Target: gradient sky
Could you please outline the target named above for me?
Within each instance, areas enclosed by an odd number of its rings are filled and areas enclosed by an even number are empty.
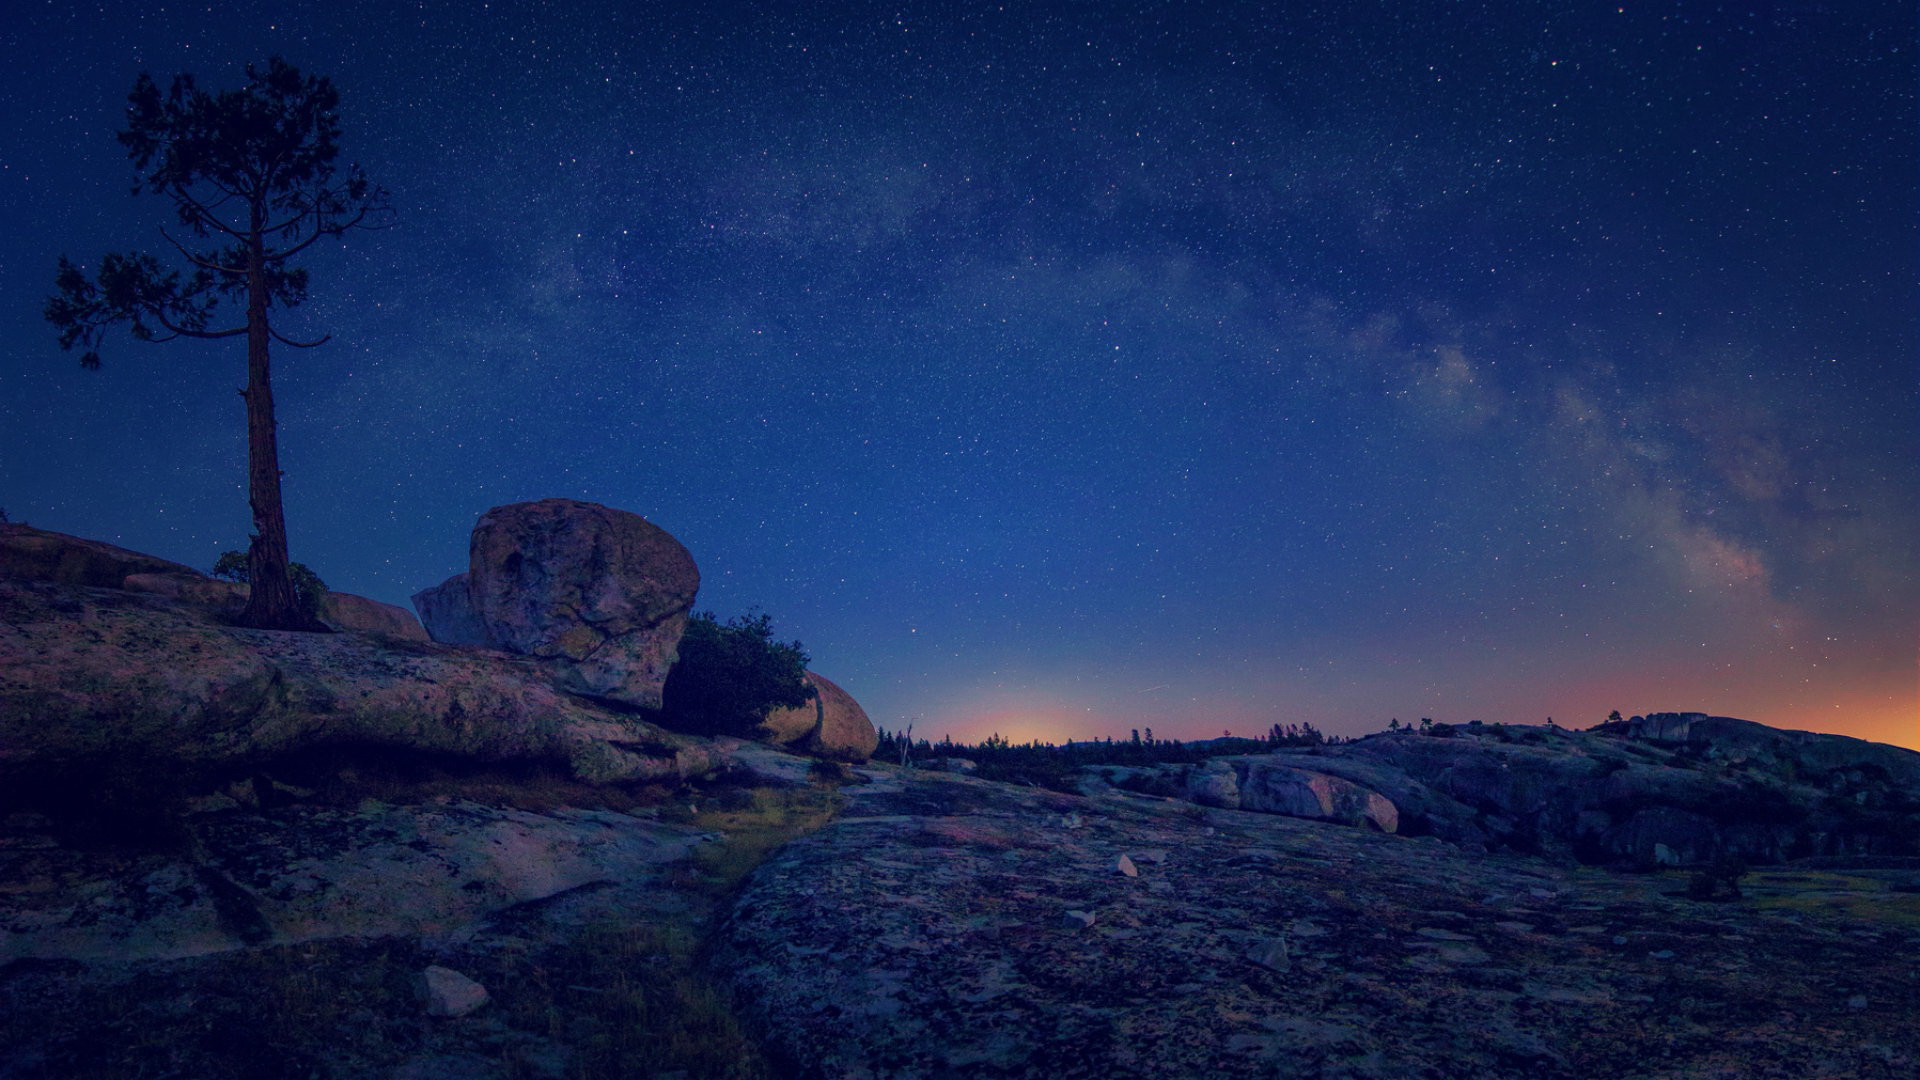
[[[396,603],[464,568],[470,525],[489,506],[558,495],[640,512],[688,545],[705,577],[699,605],[727,616],[760,607],[881,724],[935,737],[1202,737],[1304,720],[1349,735],[1416,718],[1592,724],[1609,712],[1697,710],[1919,746],[1920,380],[1915,13],[1912,3],[1488,3],[837,5],[366,2],[173,4],[20,0],[0,26],[0,442],[0,506],[14,519],[204,566],[247,535],[239,344],[110,340],[102,371],[83,372],[39,317],[59,256],[159,247],[164,201],[128,195],[132,167],[113,138],[138,71],[234,87],[243,63],[277,53],[341,88],[346,154],[392,191],[399,224],[313,253],[314,298],[278,325],[332,344],[274,356],[292,553],[337,588]]]

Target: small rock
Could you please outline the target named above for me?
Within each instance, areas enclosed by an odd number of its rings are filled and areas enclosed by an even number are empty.
[[[1847,999],[1846,1005],[1851,1010],[1858,1011],[1865,1010],[1868,1006],[1869,1002],[1867,997],[1863,994],[1854,994]]]
[[[239,801],[221,792],[214,792],[209,794],[189,799],[184,808],[188,814],[209,814],[241,809]]]
[[[1662,949],[1649,954],[1653,959],[1662,960],[1670,960],[1674,958],[1676,954],[1674,950]]]
[[[1129,877],[1139,877],[1139,871],[1128,855],[1122,854],[1118,859],[1116,866],[1119,873]]]
[[[1069,928],[1078,929],[1089,929],[1098,921],[1095,913],[1079,910],[1069,910],[1064,913],[1063,921]]]
[[[490,1002],[490,995],[483,986],[459,972],[433,964],[422,972],[419,989],[421,999],[428,1014],[432,1016],[454,1018],[466,1016]]]
[[[1248,960],[1258,965],[1277,972],[1290,971],[1291,963],[1287,941],[1284,937],[1257,942],[1249,947],[1245,955]]]
[[[1611,940],[1614,945],[1626,945],[1629,939],[1623,935],[1614,935]]]

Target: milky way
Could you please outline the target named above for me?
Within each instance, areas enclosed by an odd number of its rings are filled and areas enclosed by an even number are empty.
[[[114,138],[136,72],[235,86],[243,63],[277,53],[341,88],[346,153],[394,193],[398,225],[313,253],[314,299],[286,318],[291,333],[335,335],[323,349],[275,356],[292,553],[337,588],[396,602],[464,567],[468,529],[488,506],[557,495],[640,512],[685,542],[705,576],[699,605],[726,615],[762,608],[883,725],[963,739],[1248,733],[1301,719],[1347,735],[1414,718],[1592,724],[1611,711],[1698,710],[1916,745],[1916,611],[1920,609],[1920,393],[1916,393],[1916,38],[1913,5],[1489,4],[1192,5],[820,6],[777,14],[736,5],[340,3],[170,8],[35,3],[0,29],[0,203],[0,507],[19,520],[201,565],[245,542],[243,358],[233,344],[109,342],[102,371],[82,372],[39,317],[57,258],[161,245],[162,201],[127,195],[132,169]]]

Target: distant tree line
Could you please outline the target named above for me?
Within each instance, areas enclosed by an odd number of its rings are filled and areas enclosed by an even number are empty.
[[[1062,745],[1037,740],[1018,745],[995,732],[978,744],[954,743],[949,736],[937,742],[910,739],[910,727],[904,732],[878,728],[879,743],[873,757],[878,761],[911,765],[946,758],[963,758],[977,765],[973,775],[981,778],[1072,791],[1080,768],[1092,765],[1140,765],[1194,763],[1221,755],[1259,753],[1278,748],[1331,745],[1344,741],[1324,734],[1309,722],[1272,725],[1265,735],[1255,738],[1225,736],[1195,741],[1156,739],[1151,728],[1133,729],[1128,739],[1070,741]]]

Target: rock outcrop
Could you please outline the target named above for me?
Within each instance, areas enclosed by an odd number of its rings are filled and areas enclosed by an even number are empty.
[[[91,540],[14,524],[0,524],[0,578],[126,590],[154,594],[223,618],[235,615],[244,607],[248,593],[246,585],[213,579],[187,566]],[[322,598],[318,615],[324,624],[335,630],[378,634],[423,641],[429,638],[412,613],[395,606],[345,592],[329,592]]]
[[[1112,787],[1221,806],[1436,836],[1472,850],[1507,849],[1584,861],[1655,865],[1700,865],[1726,856],[1767,863],[1815,855],[1920,854],[1920,753],[1849,738],[1772,729],[1746,721],[1693,714],[1661,714],[1590,732],[1488,725],[1437,726],[1433,734],[1383,733],[1346,744],[1215,758],[1200,764],[1088,767],[1084,791]]]
[[[468,589],[469,574],[462,572],[442,583],[417,592],[410,598],[430,639],[443,644],[488,648],[494,647],[474,607]]]
[[[229,625],[197,600],[155,592],[24,579],[0,576],[0,791],[29,773],[65,770],[108,758],[147,758],[155,769],[219,770],[331,744],[358,743],[492,760],[563,762],[576,776],[598,780],[682,777],[715,767],[704,745],[559,692],[531,662],[368,633],[304,634],[250,630]],[[99,580],[99,559],[42,559],[27,568],[86,566],[85,580]],[[191,572],[169,571],[161,577],[192,584]]]
[[[1830,1073],[1894,1078],[1913,1068],[1910,950],[1920,935],[1897,921],[1832,923],[1685,899],[1668,883],[1510,854],[1477,855],[1428,839],[1123,794],[1084,798],[941,774],[871,767],[838,821],[775,852],[744,885],[710,949],[712,968],[796,1077],[1223,1077],[1584,1076]]]
[[[855,699],[836,684],[809,670],[804,676],[815,692],[815,696],[802,706],[773,710],[762,724],[770,742],[836,760],[858,763],[869,760],[878,744],[877,730]]]
[[[1245,775],[1238,777],[1238,808],[1350,825],[1369,825],[1383,832],[1391,833],[1397,831],[1398,815],[1395,805],[1377,793],[1341,778],[1269,762],[1247,762]]]
[[[0,890],[0,959],[76,959],[90,962],[180,958],[261,944],[448,932],[477,924],[497,913],[603,881],[637,882],[656,878],[708,838],[699,830],[606,811],[568,809],[534,812],[462,801],[414,806],[367,801],[352,809],[296,804],[265,814],[230,809],[191,817],[194,845],[190,853],[151,852],[132,857],[49,844],[2,861],[15,885],[23,873],[36,875],[37,888]]]
[[[394,605],[347,593],[330,591],[321,600],[319,614],[322,622],[335,630],[379,634],[407,640],[428,641],[428,636],[412,612]]]
[[[693,559],[675,538],[637,515],[575,500],[549,499],[494,508],[482,516],[471,535],[469,571],[413,598],[433,640],[464,645],[479,644],[543,660],[569,690],[633,705],[658,709],[663,685],[700,581]]]
[[[149,575],[166,578],[206,579],[190,567],[96,541],[12,523],[0,523],[0,578],[122,589],[129,575]]]
[[[1630,874],[1303,819],[1111,792],[1088,798],[914,769],[864,765],[837,792],[820,786],[821,764],[759,743],[720,739],[731,777],[774,786],[743,791],[722,784],[623,809],[551,806],[546,782],[519,788],[490,773],[454,796],[317,766],[311,792],[276,783],[287,802],[235,805],[211,798],[183,819],[184,840],[148,849],[75,847],[36,813],[0,814],[0,1073],[30,1077],[115,1075],[558,1076],[588,1072],[819,1077],[1184,1078],[1290,1075],[1335,1077],[1716,1075],[1909,1077],[1920,1064],[1910,956],[1920,947],[1920,858],[1750,874],[1743,899],[1690,899],[1681,874]],[[765,1041],[768,1057],[655,1058],[667,1038],[632,1037],[633,1025],[684,1016],[680,1031],[702,1044],[734,1026],[724,1001]],[[811,807],[819,830],[776,848],[739,887],[716,889],[709,872],[739,862],[770,807]],[[748,845],[716,860],[699,855],[721,829],[748,828]]]

